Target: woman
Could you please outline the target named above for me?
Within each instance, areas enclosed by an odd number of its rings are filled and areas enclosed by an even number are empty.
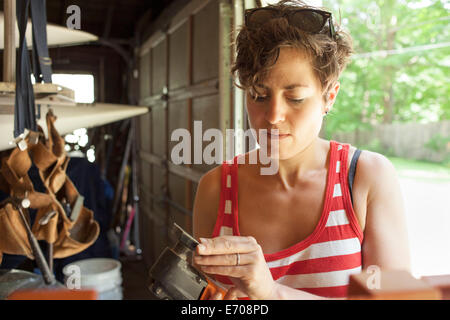
[[[201,241],[193,260],[201,270],[214,277],[230,289],[224,298],[216,294],[211,299],[246,297],[253,299],[307,299],[342,298],[346,296],[349,276],[373,265],[382,269],[398,269],[409,270],[409,254],[403,203],[396,172],[389,160],[380,154],[367,151],[361,152],[356,167],[350,165],[356,149],[349,145],[319,138],[323,117],[330,112],[340,88],[338,78],[346,65],[352,50],[351,37],[342,30],[334,29],[331,14],[298,1],[282,1],[276,5],[246,11],[245,25],[237,37],[237,58],[233,71],[238,74],[241,86],[246,92],[249,123],[255,131],[277,129],[279,134],[267,134],[267,145],[278,141],[278,154],[270,154],[272,160],[278,161],[278,172],[273,175],[260,175],[261,163],[251,164],[250,157],[256,150],[240,156],[243,164],[238,164],[235,157],[233,164],[226,163],[207,172],[200,181],[194,206],[194,236]]]

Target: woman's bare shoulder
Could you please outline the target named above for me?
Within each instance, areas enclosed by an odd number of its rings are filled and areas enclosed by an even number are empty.
[[[364,188],[368,193],[381,186],[384,184],[388,184],[397,180],[397,175],[395,167],[389,159],[384,155],[380,153],[367,150],[362,150],[362,151],[358,160],[355,179],[355,184],[359,184],[359,188]],[[349,156],[350,160],[356,149],[350,148]]]
[[[366,178],[370,180],[377,180],[377,176],[381,173],[386,174],[386,173],[390,174],[395,173],[395,168],[390,160],[384,155],[380,153],[367,150],[362,150],[358,162],[358,171]]]

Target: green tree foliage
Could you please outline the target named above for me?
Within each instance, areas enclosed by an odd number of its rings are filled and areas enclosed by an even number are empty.
[[[324,0],[323,5],[332,10],[336,21],[353,36],[355,55],[341,77],[341,90],[333,109],[326,121],[325,129],[328,138],[334,131],[352,131],[357,128],[361,129],[368,128],[377,123],[414,122],[429,122],[450,119],[450,2],[446,0],[397,1],[391,0],[374,0],[370,1],[354,0]]]

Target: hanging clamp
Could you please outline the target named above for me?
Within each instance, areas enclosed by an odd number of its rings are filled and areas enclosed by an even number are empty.
[[[29,130],[25,128],[24,132],[22,133],[18,136],[12,141],[9,142],[10,145],[15,144],[18,146],[21,151],[22,151],[26,150],[28,146],[26,140],[25,140],[27,137],[30,131]]]

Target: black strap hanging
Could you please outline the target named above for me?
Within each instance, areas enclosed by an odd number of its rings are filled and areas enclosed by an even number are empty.
[[[19,50],[16,65],[16,84],[15,105],[14,128],[14,137],[16,137],[23,133],[25,128],[35,131],[37,128],[35,112],[34,94],[30,76],[31,72],[26,40],[25,36],[28,18],[28,9],[30,4],[30,0],[17,0],[16,3],[17,21],[19,32]]]
[[[43,82],[48,83],[52,82],[51,78],[52,74],[51,61],[48,50],[47,43],[47,39],[46,26],[47,22],[46,11],[46,0],[34,0],[30,2],[31,8],[32,24],[33,46],[33,72],[37,83]]]
[[[31,9],[33,42],[33,53],[34,71],[36,83],[44,82],[51,83],[51,61],[49,57],[47,45],[46,22],[45,0],[16,0],[17,23],[19,30],[19,49],[16,67],[16,85],[15,106],[14,129],[14,138],[23,133],[25,128],[35,131],[37,131],[37,127],[35,105],[35,100],[33,88],[31,81],[31,66],[27,48],[26,37],[25,37],[29,13],[28,13],[30,7]]]

